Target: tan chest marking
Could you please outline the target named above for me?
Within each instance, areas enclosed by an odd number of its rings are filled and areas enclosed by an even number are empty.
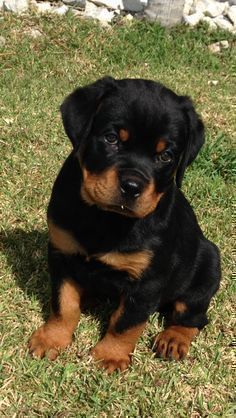
[[[54,224],[53,221],[49,220],[48,219],[49,238],[54,247],[61,251],[63,253],[71,255],[76,254],[80,254],[86,256],[87,254],[85,250],[72,235],[70,232],[63,229]]]
[[[149,266],[153,255],[151,251],[147,250],[142,250],[144,251],[139,251],[131,253],[127,253],[111,252],[101,255],[97,255],[96,258],[100,261],[118,270],[124,271],[128,272],[130,276],[134,279],[138,279],[141,275]]]

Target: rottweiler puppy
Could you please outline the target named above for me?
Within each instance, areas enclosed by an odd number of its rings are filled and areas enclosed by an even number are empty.
[[[195,214],[180,189],[185,169],[196,157],[204,141],[204,126],[189,97],[179,96],[161,84],[150,80],[134,79],[116,80],[110,77],[105,77],[90,85],[77,89],[65,99],[61,107],[62,118],[65,130],[73,146],[73,150],[65,162],[54,184],[48,210],[49,245],[48,256],[52,287],[52,312],[47,322],[34,332],[29,343],[30,352],[39,359],[45,355],[54,360],[60,351],[69,345],[79,320],[82,300],[91,293],[104,296],[114,300],[114,307],[105,336],[92,350],[92,356],[109,372],[119,369],[123,372],[128,366],[137,340],[142,333],[150,315],[157,311],[162,312],[166,319],[166,327],[154,340],[155,351],[159,357],[179,360],[186,356],[192,340],[208,322],[206,313],[211,299],[219,287],[220,275],[220,259],[217,247],[205,238],[197,222]]]

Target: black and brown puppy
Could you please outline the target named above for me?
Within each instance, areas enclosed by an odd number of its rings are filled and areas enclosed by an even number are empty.
[[[216,246],[204,237],[191,207],[180,190],[181,182],[186,168],[195,158],[204,142],[204,127],[189,98],[177,95],[162,85],[153,81],[129,79],[117,80],[108,77],[86,87],[75,90],[62,104],[61,109],[65,130],[73,145],[73,150],[65,162],[55,182],[48,210],[49,242],[49,265],[52,282],[52,313],[47,322],[34,333],[30,341],[30,351],[38,357],[56,358],[59,351],[69,345],[80,317],[81,299],[90,291],[113,298],[117,305],[111,317],[106,335],[92,350],[92,355],[110,372],[116,369],[124,370],[130,364],[130,355],[150,315],[157,311],[163,312],[168,320],[168,327],[156,337],[155,348],[158,355],[164,358],[181,359],[187,354],[191,341],[207,323],[206,313],[211,299],[219,286],[220,274],[219,254]]]

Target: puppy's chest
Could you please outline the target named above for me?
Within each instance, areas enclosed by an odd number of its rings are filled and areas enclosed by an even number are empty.
[[[56,248],[66,255],[80,255],[89,269],[92,261],[97,261],[112,268],[113,269],[127,273],[130,278],[136,280],[140,278],[144,272],[150,266],[153,256],[152,251],[138,246],[131,245],[132,238],[130,238],[123,242],[123,245],[117,246],[111,241],[109,249],[108,243],[101,239],[99,241],[92,236],[90,240],[81,233],[81,239],[79,233],[72,234],[71,232],[56,225],[51,221],[48,222],[49,232],[49,238],[54,247]]]

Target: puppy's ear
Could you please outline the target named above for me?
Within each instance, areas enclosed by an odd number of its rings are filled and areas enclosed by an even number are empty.
[[[77,89],[73,92],[65,99],[60,108],[65,131],[72,143],[74,149],[78,148],[80,141],[90,130],[94,114],[95,114],[99,104],[102,99],[115,85],[115,80],[110,77],[105,77],[90,85]]]
[[[196,112],[193,106],[191,99],[186,96],[180,96],[179,98],[182,109],[186,120],[187,128],[186,144],[176,174],[176,184],[180,189],[182,182],[185,170],[193,161],[196,157],[200,150],[204,142],[204,126],[202,121],[199,116]]]

